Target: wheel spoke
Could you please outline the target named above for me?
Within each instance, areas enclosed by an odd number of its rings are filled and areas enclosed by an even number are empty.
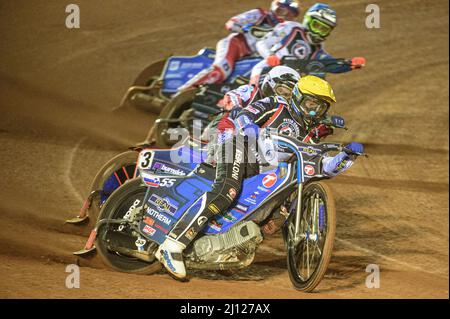
[[[317,243],[315,243],[313,247],[314,247],[313,251],[312,252],[311,259],[314,263],[314,259],[315,253],[317,249]]]
[[[321,267],[325,252],[326,254],[325,245],[329,229],[328,220],[328,212],[327,201],[322,189],[313,186],[305,191],[303,195],[302,211],[300,215],[299,233],[292,234],[301,238],[294,238],[298,241],[288,241],[292,244],[290,258],[291,263],[294,267],[294,274],[300,284],[305,284],[310,281],[315,277]],[[295,220],[291,224],[293,227]]]
[[[308,238],[306,242],[307,256],[307,278],[311,277],[310,276],[310,266],[309,249],[309,240]]]
[[[302,261],[300,265],[301,266],[300,271],[303,274],[301,275],[305,275],[303,273],[303,271],[305,264],[305,254],[303,254],[305,253],[301,253],[302,259]],[[303,243],[302,250],[302,252],[303,252],[304,248],[304,244],[306,243]],[[302,278],[303,280],[303,277]]]
[[[320,259],[322,255],[321,247],[324,241],[325,234],[322,235],[319,230],[319,210],[318,208],[320,200],[320,194],[314,193],[309,196],[305,197],[305,208],[302,214],[301,221],[301,226],[300,230],[305,237],[305,240],[297,244],[296,254],[298,262],[298,274],[301,279],[305,281],[309,279],[311,275],[316,269],[316,268],[320,263]],[[310,235],[316,235],[317,237],[313,240],[310,239]]]

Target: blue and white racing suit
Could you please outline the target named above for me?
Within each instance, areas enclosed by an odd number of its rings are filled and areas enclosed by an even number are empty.
[[[333,57],[325,51],[323,43],[315,44],[310,42],[307,35],[307,29],[301,23],[293,21],[287,21],[276,25],[272,32],[266,34],[261,40],[256,43],[256,49],[259,55],[264,59],[253,68],[251,75],[251,84],[256,82],[265,68],[271,66],[268,59],[272,56],[276,56],[280,60],[286,56],[294,56],[301,60],[316,59],[332,59]],[[352,70],[349,65],[338,65],[329,71],[331,73],[340,73],[347,72]]]

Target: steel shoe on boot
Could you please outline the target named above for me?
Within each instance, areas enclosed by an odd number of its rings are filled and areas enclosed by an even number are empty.
[[[155,255],[156,259],[157,259],[162,263],[169,273],[173,275],[177,279],[182,280],[186,278],[186,271],[185,266],[183,260],[182,253],[185,248],[183,244],[168,237],[159,247]]]

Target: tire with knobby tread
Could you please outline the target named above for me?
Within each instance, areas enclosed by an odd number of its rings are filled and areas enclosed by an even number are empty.
[[[288,248],[287,259],[288,271],[290,279],[295,288],[296,289],[305,292],[312,292],[315,288],[322,280],[327,270],[331,257],[333,249],[336,227],[336,212],[334,198],[331,190],[329,186],[323,182],[313,182],[306,185],[303,191],[305,193],[312,188],[317,187],[321,193],[325,195],[327,229],[325,241],[321,258],[319,265],[316,269],[311,277],[305,282],[300,282],[297,273],[296,266],[292,264],[291,258],[292,254],[292,249]]]

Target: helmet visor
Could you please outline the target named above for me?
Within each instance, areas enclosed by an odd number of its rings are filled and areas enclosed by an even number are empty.
[[[300,108],[307,117],[319,117],[323,116],[326,112],[329,106],[329,103],[327,102],[308,95],[304,95],[301,102],[300,103]]]
[[[329,102],[325,101],[310,95],[304,95],[300,93],[297,86],[293,89],[293,94],[291,104],[294,108],[294,110],[297,114],[300,111],[305,117],[310,118],[318,118],[323,116],[327,111],[329,107]]]
[[[314,19],[313,18],[309,25],[310,29],[310,31],[323,37],[324,37],[328,36],[331,32],[333,28],[330,26],[318,20]]]
[[[276,95],[282,96],[284,98],[288,101],[291,99],[292,95],[292,86],[290,86],[286,84],[277,84],[274,89]]]

